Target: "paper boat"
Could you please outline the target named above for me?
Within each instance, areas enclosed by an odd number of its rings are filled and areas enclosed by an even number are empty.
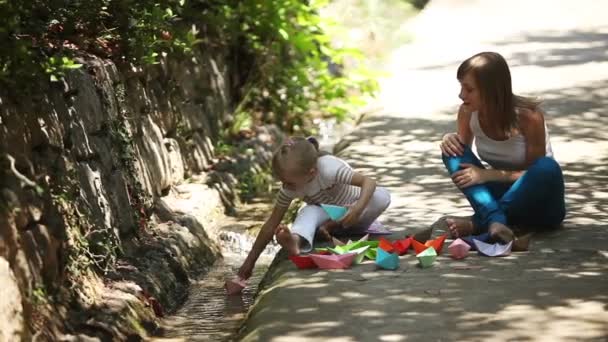
[[[336,237],[332,237],[332,243],[336,246],[341,246],[346,244],[340,240],[335,238]]]
[[[429,248],[429,246],[427,246],[423,243],[420,242],[415,239],[413,239],[412,238],[411,245],[414,250],[416,255],[421,253],[425,250]]]
[[[398,255],[394,253],[390,253],[380,248],[378,248],[376,257],[375,261],[378,266],[384,269],[394,270],[399,267],[399,259]]]
[[[411,244],[413,239],[412,237],[408,237],[408,238],[403,239],[393,242],[393,247],[398,255],[402,255],[406,254]]]
[[[352,250],[349,252],[357,254],[353,262],[355,264],[360,264],[363,260],[365,256],[366,252],[370,247],[369,246],[366,246]]]
[[[481,255],[493,257],[505,256],[510,255],[513,242],[512,241],[507,244],[501,244],[497,243],[491,244],[487,243],[477,240],[473,240],[474,244],[475,244],[479,254]]]
[[[441,254],[442,249],[446,238],[447,238],[447,234],[444,234],[440,236],[433,240],[428,240],[425,242],[425,246],[432,247],[435,249],[437,254]]]
[[[348,210],[348,208],[340,206],[325,204],[321,204],[321,206],[328,215],[333,221],[338,221],[345,215]]]
[[[383,226],[380,222],[376,221],[375,221],[364,231],[366,234],[373,235],[391,235],[392,233],[383,227]]]
[[[237,277],[231,279],[226,281],[224,286],[228,295],[235,295],[241,293],[241,292],[246,286],[246,280],[243,279],[237,276]]]
[[[490,239],[490,234],[488,233],[482,233],[484,234],[476,235],[471,235],[464,237],[460,238],[469,245],[473,251],[477,250],[474,240],[477,240],[483,242],[488,242]]]
[[[468,256],[468,253],[471,247],[464,241],[462,239],[458,238],[458,239],[454,240],[448,247],[449,252],[453,259],[462,259]]]
[[[377,256],[377,252],[378,248],[376,247],[371,247],[365,252],[364,256],[370,260],[375,260]]]
[[[390,253],[394,252],[394,248],[392,243],[384,238],[381,237],[378,241],[379,241],[379,243],[378,248]]]
[[[418,260],[421,267],[424,268],[430,267],[434,262],[437,256],[436,250],[432,247],[429,247],[425,249],[425,250],[418,254],[416,256]]]
[[[300,269],[309,269],[318,267],[316,265],[310,256],[311,255],[301,255],[295,256],[293,255],[288,258]]]
[[[345,254],[335,254],[329,255],[311,254],[310,256],[318,267],[322,269],[344,269],[350,267],[354,260],[357,255],[356,253],[349,253]]]

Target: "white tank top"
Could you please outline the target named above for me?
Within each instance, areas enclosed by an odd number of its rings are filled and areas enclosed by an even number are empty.
[[[480,158],[495,169],[504,170],[523,170],[526,158],[526,142],[524,136],[520,133],[509,138],[503,141],[494,140],[488,137],[483,131],[479,123],[478,113],[476,111],[472,113],[470,121],[470,127],[474,137],[477,152]],[[545,125],[545,133],[546,151],[545,156],[549,157],[553,157],[549,134],[546,124]]]

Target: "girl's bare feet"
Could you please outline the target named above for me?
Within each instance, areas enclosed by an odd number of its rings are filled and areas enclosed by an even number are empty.
[[[279,244],[287,251],[289,255],[300,255],[299,244],[299,236],[291,233],[289,229],[284,225],[280,225],[275,232],[276,239]]]
[[[474,230],[473,221],[469,218],[462,218],[452,217],[452,218],[446,218],[447,228],[452,238],[464,237],[473,234]]]

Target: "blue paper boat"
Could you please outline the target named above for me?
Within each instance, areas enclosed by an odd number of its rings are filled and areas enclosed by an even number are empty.
[[[320,205],[329,216],[332,220],[337,221],[341,219],[346,213],[348,209],[345,207],[333,205],[323,204]]]
[[[384,269],[393,270],[397,269],[399,266],[399,258],[397,254],[387,252],[380,248],[378,248],[375,263],[380,267]]]

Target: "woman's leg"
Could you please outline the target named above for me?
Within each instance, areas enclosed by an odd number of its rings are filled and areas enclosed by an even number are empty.
[[[478,184],[476,185],[460,189],[466,197],[471,205],[475,213],[473,217],[473,224],[477,233],[487,232],[490,223],[497,223],[504,225],[507,223],[506,216],[493,193],[493,187],[486,184]],[[442,158],[450,176],[457,171],[461,170],[460,163],[466,163],[473,164],[481,168],[484,168],[480,161],[474,154],[469,146],[464,146],[465,150],[462,156],[446,156],[442,154]]]
[[[558,163],[553,158],[543,157],[536,160],[528,169],[510,188],[502,197],[499,201],[500,206],[506,214],[508,219],[509,224],[519,225],[536,228],[548,228],[558,226],[563,220],[565,216],[564,182],[562,172]]]

